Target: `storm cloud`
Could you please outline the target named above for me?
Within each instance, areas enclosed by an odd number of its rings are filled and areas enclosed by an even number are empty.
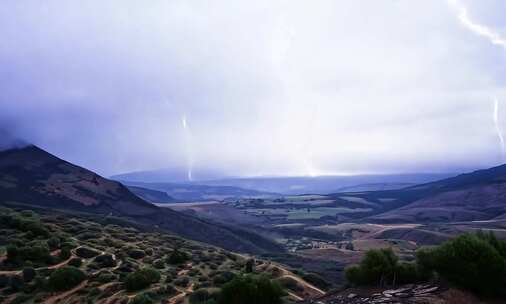
[[[4,0],[0,7],[0,126],[5,134],[40,146],[61,157],[106,175],[137,170],[187,166],[190,149],[192,167],[219,170],[228,175],[312,175],[338,173],[371,173],[457,170],[495,165],[503,160],[494,117],[496,98],[498,109],[498,125],[506,121],[506,49],[463,22],[461,9],[465,8],[467,19],[498,37],[506,36],[506,4],[502,1],[444,1],[129,1],[35,1]],[[181,122],[183,118],[191,129],[191,142]]]

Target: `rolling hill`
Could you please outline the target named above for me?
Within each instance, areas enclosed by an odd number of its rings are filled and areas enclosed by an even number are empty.
[[[279,194],[259,191],[230,186],[215,186],[203,185],[192,183],[183,184],[173,183],[147,183],[141,182],[119,181],[146,200],[147,193],[140,193],[139,188],[152,190],[164,193],[174,199],[173,201],[183,202],[206,201],[244,198],[276,198],[281,196]]]
[[[407,221],[411,222],[464,221],[492,220],[496,218],[503,218],[506,213],[506,164],[492,168],[481,170],[438,181],[397,190],[366,193],[365,196],[390,198],[399,207],[384,213],[372,217],[369,219],[392,222]]]
[[[0,205],[19,205],[58,209],[69,211],[92,213],[107,216],[125,217],[140,224],[156,227],[175,233],[188,238],[213,244],[230,250],[254,253],[277,251],[282,250],[277,244],[263,237],[249,231],[235,227],[209,222],[165,208],[160,208],[139,198],[119,182],[106,179],[90,171],[67,162],[35,146],[30,146],[7,150],[0,152]]]

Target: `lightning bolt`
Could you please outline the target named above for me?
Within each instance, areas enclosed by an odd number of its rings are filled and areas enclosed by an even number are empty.
[[[458,19],[467,29],[476,34],[483,37],[487,38],[493,45],[497,45],[502,47],[506,49],[506,37],[504,37],[500,34],[487,26],[474,22],[469,16],[466,8],[457,1],[459,0],[448,0],[448,3],[456,9]]]
[[[505,150],[505,145],[504,138],[502,132],[502,128],[500,127],[499,120],[499,102],[496,96],[494,99],[494,107],[493,118],[496,132],[499,140],[502,160],[504,160]]]
[[[187,157],[187,175],[188,181],[193,181],[192,173],[193,167],[193,153],[191,143],[191,134],[188,125],[187,121],[186,114],[183,114],[181,118],[181,122],[184,132],[185,142]]]

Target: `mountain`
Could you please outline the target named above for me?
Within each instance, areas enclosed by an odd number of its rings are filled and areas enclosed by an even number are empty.
[[[142,182],[155,183],[159,182],[178,183],[185,183],[190,182],[188,175],[188,169],[181,167],[175,167],[171,168],[168,168],[156,170],[139,171],[120,174],[109,177],[114,180],[119,180],[133,182]],[[224,178],[225,176],[217,171],[194,168],[192,171],[192,181],[198,181],[211,180]]]
[[[165,192],[149,189],[141,187],[133,186],[127,186],[128,189],[133,193],[144,200],[153,203],[157,204],[172,203],[177,201],[172,197],[170,196]]]
[[[164,229],[188,238],[213,244],[230,250],[254,253],[261,253],[271,251],[281,251],[280,247],[272,241],[247,230],[209,222],[189,215],[180,213],[167,208],[160,208],[141,199],[120,183],[102,177],[90,171],[67,162],[35,146],[28,146],[0,152],[0,204],[7,205],[20,205],[59,209],[69,211],[90,213],[105,216],[123,217],[141,224]]]
[[[373,220],[422,222],[435,221],[464,221],[491,220],[495,218],[502,218],[506,216],[506,164],[492,168],[459,175],[455,177],[398,190],[369,193],[365,196],[378,196],[389,197],[402,207],[372,217]]]
[[[230,186],[267,192],[278,193],[289,195],[314,194],[326,194],[347,191],[342,188],[355,187],[360,187],[364,185],[369,185],[368,191],[374,190],[389,189],[430,182],[457,175],[454,173],[436,173],[432,174],[424,173],[413,173],[411,174],[364,175],[342,176],[327,176],[305,177],[265,177],[233,178],[204,181],[198,182],[203,185],[222,186]]]
[[[203,185],[192,183],[183,184],[171,183],[148,183],[140,182],[120,181],[135,193],[139,188],[148,189],[164,193],[172,197],[174,201],[185,202],[203,201],[233,199],[246,198],[271,198],[280,197],[279,194],[228,186],[215,186]],[[142,193],[141,197],[146,198]]]

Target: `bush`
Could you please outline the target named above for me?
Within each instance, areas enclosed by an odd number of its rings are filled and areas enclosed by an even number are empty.
[[[221,304],[235,304],[239,303],[244,304],[255,304],[259,303],[266,304],[278,304],[283,302],[281,298],[284,294],[282,288],[276,283],[263,276],[241,276],[237,277],[230,282],[224,285],[221,292],[218,303]]]
[[[348,267],[345,272],[345,275],[349,283],[356,285],[377,285],[382,286],[392,284],[390,285],[395,285],[399,283],[413,283],[419,281],[420,277],[417,265],[412,263],[398,263],[398,258],[391,249],[381,249],[377,250],[371,250],[367,251],[365,256],[360,265]]]
[[[76,249],[76,255],[82,258],[89,259],[87,258],[92,258],[98,256],[100,253],[95,250],[85,247],[80,247]]]
[[[167,259],[167,263],[170,264],[174,265],[181,264],[185,262],[189,259],[188,255],[184,252],[178,250],[174,250],[169,256]]]
[[[31,282],[34,278],[36,274],[36,270],[32,267],[27,267],[22,270],[23,278],[24,282]]]
[[[72,258],[68,263],[68,265],[73,266],[78,268],[82,265],[82,261],[81,258]]]
[[[128,255],[132,258],[135,259],[139,259],[143,258],[146,255],[144,251],[139,249],[132,249],[128,251]]]
[[[153,266],[158,269],[161,269],[165,268],[165,263],[162,259],[158,259],[153,262]]]
[[[247,273],[251,273],[254,271],[254,267],[255,261],[253,259],[249,259],[246,261],[245,268],[245,272]]]
[[[99,267],[103,268],[107,268],[116,266],[116,262],[111,254],[105,254],[97,256],[94,260],[94,262],[98,264]]]
[[[49,248],[53,250],[59,248],[60,246],[60,239],[56,237],[51,237],[51,238],[47,240],[47,244],[49,247]]]
[[[219,293],[215,292],[210,292],[209,290],[205,289],[198,289],[189,296],[189,300],[190,304],[206,304],[213,303],[218,300],[219,296]]]
[[[131,302],[128,303],[130,304],[151,304],[155,302],[147,295],[145,294],[139,294],[135,296]]]
[[[128,274],[125,280],[125,285],[128,291],[135,291],[143,289],[154,283],[158,282],[160,280],[160,276],[159,272],[153,269],[149,268],[144,268],[136,271],[132,273]]]
[[[86,277],[86,276],[82,271],[77,268],[71,266],[67,266],[55,270],[51,274],[49,278],[49,285],[53,290],[58,291],[68,290],[76,286],[82,282]]]
[[[434,249],[421,251],[417,256],[418,262],[424,270],[436,272],[449,281],[463,288],[471,290],[481,294],[493,296],[501,296],[506,294],[506,259],[505,242],[497,240],[492,234],[487,235],[478,233],[477,235],[466,234],[449,241]]]
[[[60,259],[65,260],[69,259],[71,256],[71,252],[69,248],[65,247],[61,249],[59,255]]]

